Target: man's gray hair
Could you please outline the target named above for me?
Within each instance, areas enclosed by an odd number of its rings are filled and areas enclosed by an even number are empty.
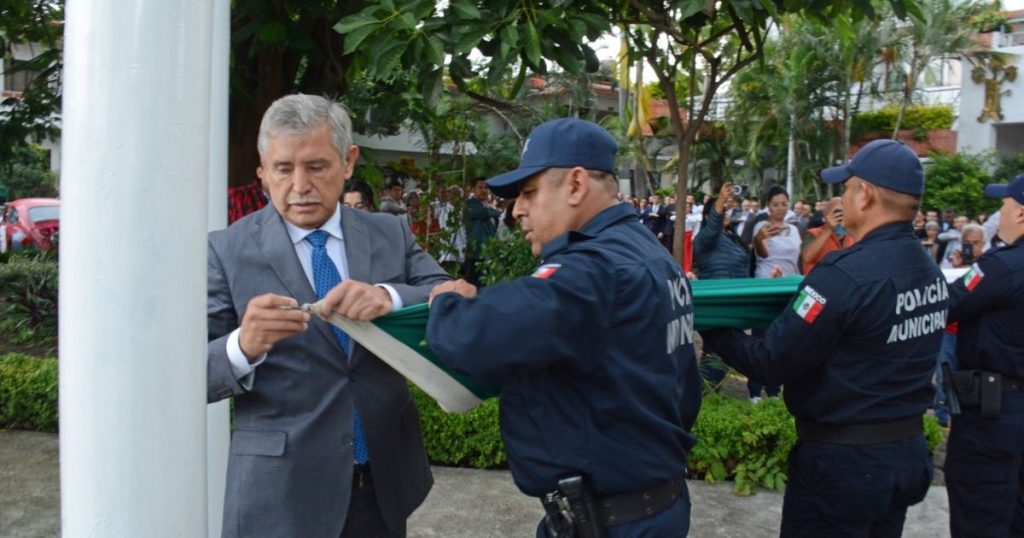
[[[266,155],[269,138],[273,136],[303,134],[308,133],[326,124],[330,127],[332,144],[344,163],[348,149],[352,143],[352,129],[351,120],[344,106],[323,97],[303,94],[292,94],[276,100],[265,112],[260,127],[257,144],[260,155]]]
[[[981,240],[983,241],[987,240],[986,233],[984,227],[978,224],[970,223],[963,226],[960,232],[962,238],[966,233],[972,232],[980,234]]]

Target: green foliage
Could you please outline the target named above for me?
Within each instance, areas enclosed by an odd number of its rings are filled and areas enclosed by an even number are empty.
[[[0,428],[22,429],[49,432],[56,432],[58,425],[58,379],[56,358],[39,358],[13,353],[0,356]]]
[[[796,440],[794,420],[778,398],[767,399],[755,405],[744,399],[736,399],[713,393],[703,397],[701,410],[693,431],[699,441],[690,454],[690,470],[699,478],[712,482],[735,479],[735,493],[742,495],[753,494],[755,486],[778,490],[785,487],[787,455]]]
[[[16,145],[12,150],[11,160],[0,167],[0,185],[8,188],[10,192],[10,199],[34,197],[57,197],[57,174],[50,169],[48,153],[45,149],[32,144]]]
[[[512,232],[512,237],[506,240],[493,236],[481,249],[480,260],[477,266],[481,276],[481,282],[488,285],[509,281],[522,276],[528,275],[536,266],[537,260],[532,254],[530,245],[525,239],[521,231],[517,229]]]
[[[55,340],[57,333],[58,266],[49,254],[16,255],[0,266],[0,297],[6,305],[0,319],[0,335],[14,343],[23,344],[33,342],[45,342]]]
[[[999,205],[999,201],[986,197],[983,192],[984,185],[992,183],[992,176],[987,172],[991,165],[991,156],[984,154],[967,154],[963,153],[951,155],[931,153],[931,162],[926,166],[925,175],[926,180],[923,207],[927,209],[954,208],[961,214],[975,216],[981,213],[989,213]]]
[[[489,399],[476,408],[464,414],[450,414],[443,411],[435,401],[416,387],[410,384],[410,390],[418,408],[426,447],[431,462],[437,464],[483,468],[503,467],[507,460],[498,425],[498,399]]]
[[[999,164],[994,176],[995,183],[1007,183],[1011,181],[1017,176],[1024,173],[1024,154],[1016,154],[1012,155],[1002,156],[999,160]]]
[[[985,33],[997,31],[1004,32],[1011,28],[1009,22],[1010,18],[1002,9],[1001,2],[996,1],[991,4],[981,11],[970,18],[970,24],[973,29],[980,33]]]
[[[922,105],[907,107],[901,126],[902,129],[926,131],[930,130],[951,129],[953,122],[953,111],[951,106],[931,106]],[[888,106],[876,111],[858,113],[854,118],[852,128],[854,140],[870,133],[882,133],[889,134],[894,130],[899,113],[899,106]]]
[[[943,432],[943,428],[940,426],[936,417],[929,415],[923,417],[924,434],[928,449],[932,454],[943,441],[945,437]]]
[[[0,168],[14,158],[14,151],[25,146],[27,140],[39,141],[45,138],[55,139],[59,133],[59,117],[61,102],[61,88],[59,82],[62,69],[62,56],[61,41],[63,33],[64,14],[63,1],[37,0],[4,0],[0,9],[0,56],[9,59],[13,43],[34,43],[38,52],[37,57],[15,64],[7,73],[19,73],[32,75],[27,88],[20,97],[10,97],[0,100]]]

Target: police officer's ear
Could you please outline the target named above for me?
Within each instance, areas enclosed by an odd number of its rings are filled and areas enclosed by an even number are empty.
[[[570,169],[565,178],[563,187],[568,191],[568,199],[567,201],[570,206],[578,206],[586,199],[589,192],[592,187],[589,174],[586,169],[578,166]]]

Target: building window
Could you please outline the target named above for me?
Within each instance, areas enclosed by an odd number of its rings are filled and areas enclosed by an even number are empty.
[[[26,62],[10,59],[4,59],[4,81],[3,90],[13,92],[25,92],[39,74],[40,72],[26,69],[19,69],[20,65]]]

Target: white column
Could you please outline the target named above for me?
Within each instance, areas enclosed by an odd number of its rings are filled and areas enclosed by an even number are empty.
[[[228,147],[228,115],[230,36],[230,0],[214,0],[212,18],[211,96],[210,129],[209,191],[208,225],[210,231],[220,229],[227,225]],[[208,536],[221,536],[228,453],[230,438],[230,412],[228,399],[207,406],[207,478]]]
[[[206,536],[206,514],[205,294],[211,52],[211,4],[202,0],[136,0],[76,0],[67,4],[66,18],[63,120],[62,233],[60,283],[60,414],[62,533],[69,537]]]

